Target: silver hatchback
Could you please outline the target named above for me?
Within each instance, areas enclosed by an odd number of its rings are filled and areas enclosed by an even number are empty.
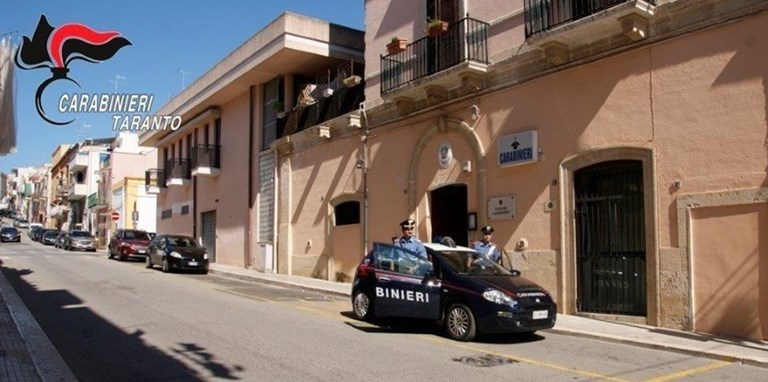
[[[81,230],[76,230],[70,232],[65,238],[63,248],[67,250],[79,250],[96,251],[95,239],[90,232]]]

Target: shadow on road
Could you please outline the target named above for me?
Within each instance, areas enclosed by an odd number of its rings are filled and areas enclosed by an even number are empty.
[[[36,286],[27,282],[24,277],[33,272],[27,269],[6,268],[0,260],[0,269],[9,281],[79,381],[190,381],[202,381],[208,379],[186,365],[173,355],[145,342],[141,337],[146,333],[141,329],[135,329],[131,333],[115,326],[86,307],[81,305],[85,302],[66,290],[38,290]],[[216,378],[236,380],[234,373],[244,369],[239,366],[229,368],[222,364],[214,362],[215,357],[198,344],[181,344],[182,349],[170,349],[178,356],[187,358],[204,367]]]

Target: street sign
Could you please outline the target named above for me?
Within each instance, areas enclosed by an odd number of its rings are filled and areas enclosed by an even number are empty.
[[[120,215],[119,211],[112,211],[110,215],[111,220],[116,221],[120,219]]]

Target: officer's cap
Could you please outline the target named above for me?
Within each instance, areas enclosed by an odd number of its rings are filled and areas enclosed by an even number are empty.
[[[481,227],[481,232],[484,234],[491,234],[494,232],[494,228],[492,226],[488,225]]]
[[[402,229],[414,229],[415,227],[415,220],[411,219],[408,219],[401,222],[400,225]]]

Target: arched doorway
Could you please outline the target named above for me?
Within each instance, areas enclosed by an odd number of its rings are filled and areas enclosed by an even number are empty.
[[[643,162],[638,160],[616,160],[595,164],[576,171],[574,176],[576,253],[577,309],[582,312],[644,316],[647,312],[646,279],[646,241],[643,175]]]
[[[432,234],[433,236],[430,241],[437,237],[449,236],[459,245],[468,246],[468,235],[467,216],[468,210],[467,189],[467,185],[463,184],[454,184],[441,187],[434,190],[430,193],[430,210]]]

